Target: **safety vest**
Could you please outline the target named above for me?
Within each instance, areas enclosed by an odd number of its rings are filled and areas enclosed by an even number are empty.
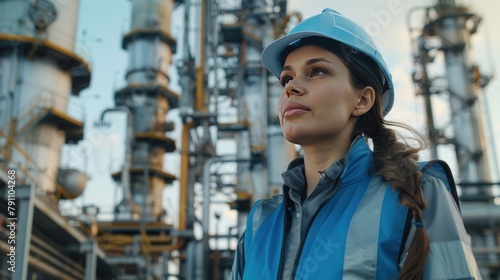
[[[405,244],[411,218],[407,207],[402,205],[398,199],[399,192],[392,190],[389,184],[381,181],[379,177],[369,175],[370,167],[373,163],[372,153],[364,141],[360,141],[349,151],[349,157],[336,194],[323,205],[309,226],[306,237],[302,236],[300,256],[295,268],[295,279],[397,279],[401,254]],[[277,279],[279,271],[283,265],[280,261],[284,252],[286,236],[288,199],[275,199],[262,200],[256,203],[249,214],[244,239],[245,269],[242,279]],[[426,171],[431,171],[445,180],[447,176],[441,166],[433,163],[422,163]],[[455,186],[452,180],[446,183],[448,189],[456,191]]]

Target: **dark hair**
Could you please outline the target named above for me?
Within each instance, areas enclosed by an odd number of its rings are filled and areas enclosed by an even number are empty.
[[[393,189],[399,191],[399,201],[410,209],[415,222],[422,222],[422,210],[426,208],[426,202],[420,187],[420,182],[422,175],[417,162],[419,157],[418,152],[426,146],[424,138],[415,130],[404,124],[385,120],[382,108],[382,95],[386,88],[378,66],[372,59],[350,47],[333,40],[317,37],[309,37],[296,42],[283,52],[282,58],[294,50],[305,45],[317,45],[336,54],[349,70],[351,83],[354,88],[362,89],[369,85],[374,89],[376,96],[374,106],[366,113],[357,118],[351,137],[351,141],[358,135],[363,134],[373,142],[374,167],[374,174],[380,176],[385,181],[390,183]],[[427,257],[430,251],[428,235],[423,227],[417,227],[405,261],[399,275],[399,279],[422,279]],[[405,141],[399,141],[398,133],[388,126],[403,128],[411,132],[417,141],[418,147],[413,147]]]

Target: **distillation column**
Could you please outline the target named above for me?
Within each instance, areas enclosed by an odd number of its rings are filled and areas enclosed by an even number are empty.
[[[238,178],[236,186],[236,191],[240,198],[246,194],[250,202],[250,207],[255,201],[269,196],[267,180],[267,171],[265,167],[265,156],[267,141],[266,137],[267,115],[265,99],[266,95],[265,89],[263,86],[263,72],[260,60],[260,53],[262,48],[263,26],[261,21],[256,15],[263,12],[265,7],[264,3],[260,1],[241,1],[241,7],[247,16],[240,19],[242,36],[240,60],[243,73],[241,74],[242,80],[238,93],[238,118],[239,122],[247,124],[247,130],[243,131],[238,135],[237,148],[237,158],[245,158],[251,160],[238,164]],[[238,211],[238,225],[241,229],[245,222],[249,209],[242,206]]]
[[[279,1],[272,7],[261,1],[246,1],[242,3],[243,8],[250,11],[243,20],[244,40],[242,50],[243,60],[245,68],[244,79],[239,98],[239,106],[240,118],[248,122],[249,128],[246,136],[249,141],[239,141],[239,152],[249,150],[250,162],[247,170],[250,174],[252,185],[252,202],[269,197],[280,192],[282,183],[281,173],[285,171],[289,158],[290,145],[284,140],[279,123],[278,116],[277,101],[281,91],[278,81],[270,77],[266,68],[261,65],[261,53],[264,47],[275,39],[276,33],[280,33],[284,30],[278,30],[286,13],[286,1]],[[267,16],[261,16],[271,9],[276,14],[273,14],[274,22]]]
[[[124,190],[122,200],[119,204],[115,216],[116,220],[136,220],[140,217],[149,221],[160,220],[166,216],[162,207],[163,190],[165,186],[175,180],[175,176],[164,171],[163,166],[164,154],[175,150],[175,142],[164,134],[173,129],[172,123],[165,121],[168,110],[177,107],[178,95],[168,88],[169,80],[168,72],[176,44],[170,34],[173,0],[148,0],[146,1],[133,1],[131,30],[123,38],[122,47],[128,51],[129,57],[129,64],[126,74],[127,85],[115,93],[115,101],[116,107],[110,110],[123,110],[127,115],[127,141],[124,169],[112,175],[114,179],[121,182]]]
[[[461,183],[486,182],[491,182],[492,178],[489,163],[487,142],[478,95],[480,85],[477,78],[478,72],[477,68],[471,61],[470,55],[471,51],[470,36],[475,33],[481,19],[476,15],[467,11],[467,8],[455,5],[455,0],[441,0],[434,8],[436,14],[435,18],[428,17],[421,37],[418,38],[418,58],[421,70],[421,78],[417,81],[422,88],[422,93],[426,101],[426,106],[428,121],[429,131],[431,140],[438,144],[454,144],[458,166],[457,174]],[[450,124],[453,132],[453,137],[445,136],[445,130],[434,128],[431,100],[431,94],[441,92],[433,92],[432,88],[440,88],[431,86],[433,81],[429,76],[426,63],[431,61],[430,49],[427,42],[431,38],[438,38],[441,44],[439,49],[443,52],[445,65],[447,85],[446,91],[449,96],[449,103],[451,114]],[[480,189],[473,186],[463,189],[464,196],[492,196],[491,188],[484,188]]]
[[[97,248],[85,249],[85,245],[90,244],[88,236],[71,226],[59,212],[58,203],[61,198],[73,199],[83,192],[85,175],[77,170],[65,170],[60,168],[62,148],[66,144],[75,144],[83,138],[83,122],[68,115],[74,108],[69,107],[70,96],[77,96],[90,85],[91,69],[88,60],[82,57],[75,42],[79,1],[27,0],[0,0],[0,169],[15,170],[16,212],[16,240],[15,247],[15,272],[8,275],[14,279],[80,279],[84,277],[112,278],[98,271],[97,259],[102,257]],[[2,237],[0,244],[2,256],[7,244]],[[5,213],[2,209],[0,214],[5,221],[5,215],[12,216],[12,212]],[[0,192],[4,194],[3,183],[0,179]],[[2,195],[0,202],[7,205]],[[80,180],[75,185],[73,179]]]
[[[242,33],[243,40],[241,50],[242,62],[244,69],[242,85],[238,93],[238,109],[240,122],[247,122],[248,130],[241,133],[238,142],[238,158],[250,158],[250,162],[239,164],[237,191],[245,191],[251,194],[251,204],[258,200],[269,197],[280,192],[282,183],[281,174],[286,168],[288,161],[287,155],[289,146],[284,139],[279,124],[277,112],[277,99],[280,93],[279,83],[275,80],[270,81],[268,71],[262,65],[260,58],[262,49],[275,38],[275,32],[286,12],[286,1],[276,1],[272,7],[260,1],[246,1],[241,3],[246,15],[242,20]],[[240,213],[239,224],[243,228],[246,217],[246,213]],[[274,22],[267,13],[272,9]]]
[[[58,172],[63,172],[59,168],[62,148],[65,143],[75,143],[83,138],[83,122],[68,115],[68,102],[70,94],[78,96],[81,90],[87,88],[90,82],[90,65],[76,52],[75,35],[79,1],[55,1],[43,0],[33,1],[26,0],[22,1],[0,1],[0,10],[4,11],[0,17],[0,138],[8,136],[6,141],[0,146],[5,162],[10,162],[12,168],[19,169],[25,180],[43,191],[54,203],[62,188],[57,187]]]
[[[211,120],[215,113],[218,138],[233,141],[236,147],[235,156],[228,156],[226,151],[216,151],[227,156],[210,158],[204,162],[206,156],[218,156],[210,153],[203,141],[210,135],[204,131],[202,137],[195,139],[193,155],[198,155],[198,167],[203,161],[203,213],[202,226],[204,231],[203,258],[195,266],[193,278],[221,279],[230,267],[232,258],[231,245],[244,229],[246,217],[253,203],[257,200],[268,197],[279,192],[281,185],[281,173],[286,169],[285,144],[277,118],[277,98],[280,92],[279,83],[275,80],[269,82],[267,70],[262,66],[260,57],[263,47],[273,39],[277,32],[275,26],[279,26],[286,11],[286,1],[234,1],[203,1],[200,8],[202,14],[200,32],[201,41],[200,66],[197,71],[196,96],[196,105],[209,103],[206,109],[198,106],[192,109],[185,106],[195,102],[187,102],[190,86],[188,82],[184,82],[183,106],[187,109],[180,108],[187,120],[195,120],[200,132],[204,125],[205,119]],[[228,229],[229,235],[212,234],[210,219],[213,207],[217,201],[211,201],[217,192],[227,195],[228,186],[235,192],[234,200],[229,201],[230,208],[237,211],[237,225]],[[237,165],[236,172],[224,175],[210,165],[219,166],[227,163]],[[217,242],[209,242],[227,237],[229,248],[219,247]],[[272,132],[267,128],[271,122],[275,125]],[[180,80],[189,78],[187,70]],[[188,115],[189,110],[193,111],[193,115]],[[268,176],[270,169],[274,173]],[[273,94],[269,92],[274,87]],[[196,172],[194,167],[191,172]]]
[[[106,119],[106,115],[112,113],[125,114],[125,149],[124,162],[121,170],[112,174],[113,179],[121,184],[123,192],[121,200],[114,208],[114,220],[110,222],[101,221],[97,223],[98,229],[97,239],[108,255],[107,261],[121,268],[125,273],[124,277],[138,277],[138,279],[166,279],[168,274],[167,264],[172,251],[181,249],[182,245],[178,236],[172,236],[173,226],[166,221],[167,214],[163,207],[163,192],[165,187],[177,178],[164,170],[165,153],[173,152],[176,148],[174,140],[166,136],[166,132],[173,131],[173,123],[166,121],[166,117],[169,110],[178,106],[179,95],[169,88],[169,70],[176,45],[175,39],[170,35],[172,14],[174,6],[173,0],[133,0],[132,5],[131,26],[130,31],[123,36],[122,46],[128,53],[128,67],[125,74],[126,86],[116,91],[114,95],[115,107],[107,109],[101,114],[101,121]]]
[[[462,192],[460,199],[464,223],[471,238],[476,259],[484,277],[497,277],[499,260],[498,250],[499,242],[500,207],[494,204],[492,175],[488,157],[490,153],[487,142],[481,104],[478,99],[480,89],[486,86],[490,78],[480,74],[477,66],[473,64],[470,57],[471,51],[470,37],[477,31],[481,18],[475,14],[469,11],[467,7],[456,5],[455,0],[439,0],[435,6],[426,9],[425,24],[414,39],[417,50],[415,61],[417,65],[417,70],[414,74],[414,81],[418,85],[425,100],[427,123],[430,138],[433,144],[454,144],[458,168],[456,173]],[[432,94],[448,93],[451,118],[449,124],[451,129],[434,127],[432,103]],[[434,61],[435,51],[441,51],[444,57],[445,77],[445,88],[438,78],[431,77],[427,64]],[[448,135],[451,130],[453,135]]]
[[[434,32],[441,40],[444,54],[449,96],[450,107],[452,114],[452,123],[454,135],[453,140],[456,150],[458,165],[458,174],[461,182],[491,181],[491,177],[488,156],[487,140],[485,137],[483,121],[481,115],[480,103],[476,102],[478,98],[478,84],[473,78],[473,65],[470,58],[471,49],[470,34],[476,31],[468,28],[466,24],[475,15],[470,13],[461,13],[460,7],[456,6],[454,0],[441,0],[436,8],[441,20],[434,23]],[[491,195],[491,189],[486,192]],[[468,193],[467,188],[463,192]]]

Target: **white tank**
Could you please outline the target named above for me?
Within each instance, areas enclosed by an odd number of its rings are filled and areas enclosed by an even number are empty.
[[[47,39],[64,49],[73,51],[75,48],[75,42],[78,14],[79,0],[58,0],[56,1],[51,1],[57,11],[57,16],[54,22],[49,26],[47,31],[48,35]],[[42,2],[44,1],[37,0],[37,2]]]
[[[0,56],[0,110],[0,128],[14,138],[20,149],[12,149],[10,164],[24,170],[30,182],[48,194],[54,194],[56,190],[56,178],[68,123],[78,126],[67,115],[68,98],[72,90],[72,78],[69,67],[81,59],[74,53],[79,0],[7,0],[0,2],[0,34],[17,35],[10,40],[13,47],[11,52],[3,52]],[[29,49],[28,55],[17,51],[16,46],[23,45]],[[8,127],[14,125],[16,130],[12,133]],[[40,46],[33,47],[34,42]]]
[[[0,10],[9,12],[7,13],[2,13],[0,20],[0,33],[21,35],[31,37],[37,36],[47,40],[61,48],[72,51],[75,47],[74,44],[78,13],[79,0],[60,0],[56,1],[52,0],[39,0],[35,1],[25,0],[8,0],[4,1],[0,1]]]
[[[22,170],[28,171],[28,179],[40,189],[49,194],[54,194],[56,190],[56,176],[60,163],[60,158],[61,150],[65,139],[63,133],[53,125],[48,123],[43,123],[30,130],[23,135],[22,139],[16,143],[25,151],[23,152],[13,148],[11,162]],[[29,155],[30,160],[26,159],[25,152]]]
[[[69,95],[71,91],[71,76],[69,72],[60,70],[57,66],[42,59],[35,59],[33,60],[24,60],[22,67],[22,74],[24,82],[17,88],[16,100],[15,109],[15,116],[21,118],[34,109],[49,106],[62,112],[66,112]]]

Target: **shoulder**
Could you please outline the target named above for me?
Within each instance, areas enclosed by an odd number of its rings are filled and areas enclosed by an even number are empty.
[[[283,195],[279,194],[269,198],[258,200],[253,206],[251,210],[247,219],[247,230],[252,227],[252,233],[254,233],[257,228],[277,209],[284,199]]]
[[[440,186],[434,191],[440,191],[443,189],[440,187],[444,186],[451,196],[455,202],[458,207],[459,205],[459,199],[457,189],[453,175],[451,170],[449,166],[445,161],[437,159],[437,160],[418,162],[424,175],[429,175],[423,177],[422,181],[428,185]]]
[[[423,218],[425,227],[429,240],[430,252],[426,266],[424,279],[481,279],[474,258],[470,244],[470,240],[465,229],[458,206],[450,193],[441,179],[424,174],[421,182],[423,193],[427,203],[427,207],[423,212]]]
[[[455,201],[452,195],[446,186],[442,179],[424,173],[421,182],[421,187],[423,191],[423,195],[427,202],[427,208],[432,209],[446,207],[450,207],[459,211],[458,206]]]
[[[424,175],[421,182],[423,192],[427,205],[426,209],[423,212],[424,223],[431,242],[435,241],[466,240],[466,234],[459,209],[452,196],[440,179],[430,176]]]
[[[282,203],[284,198],[282,194],[279,194],[269,198],[258,200],[253,206],[251,210],[250,215],[254,218],[258,217],[260,219],[265,216],[266,217],[271,213]]]
[[[434,193],[438,194],[439,193],[447,193],[448,191],[442,180],[434,176],[427,174],[424,173],[421,179],[420,183],[424,193],[430,193],[428,194]]]

